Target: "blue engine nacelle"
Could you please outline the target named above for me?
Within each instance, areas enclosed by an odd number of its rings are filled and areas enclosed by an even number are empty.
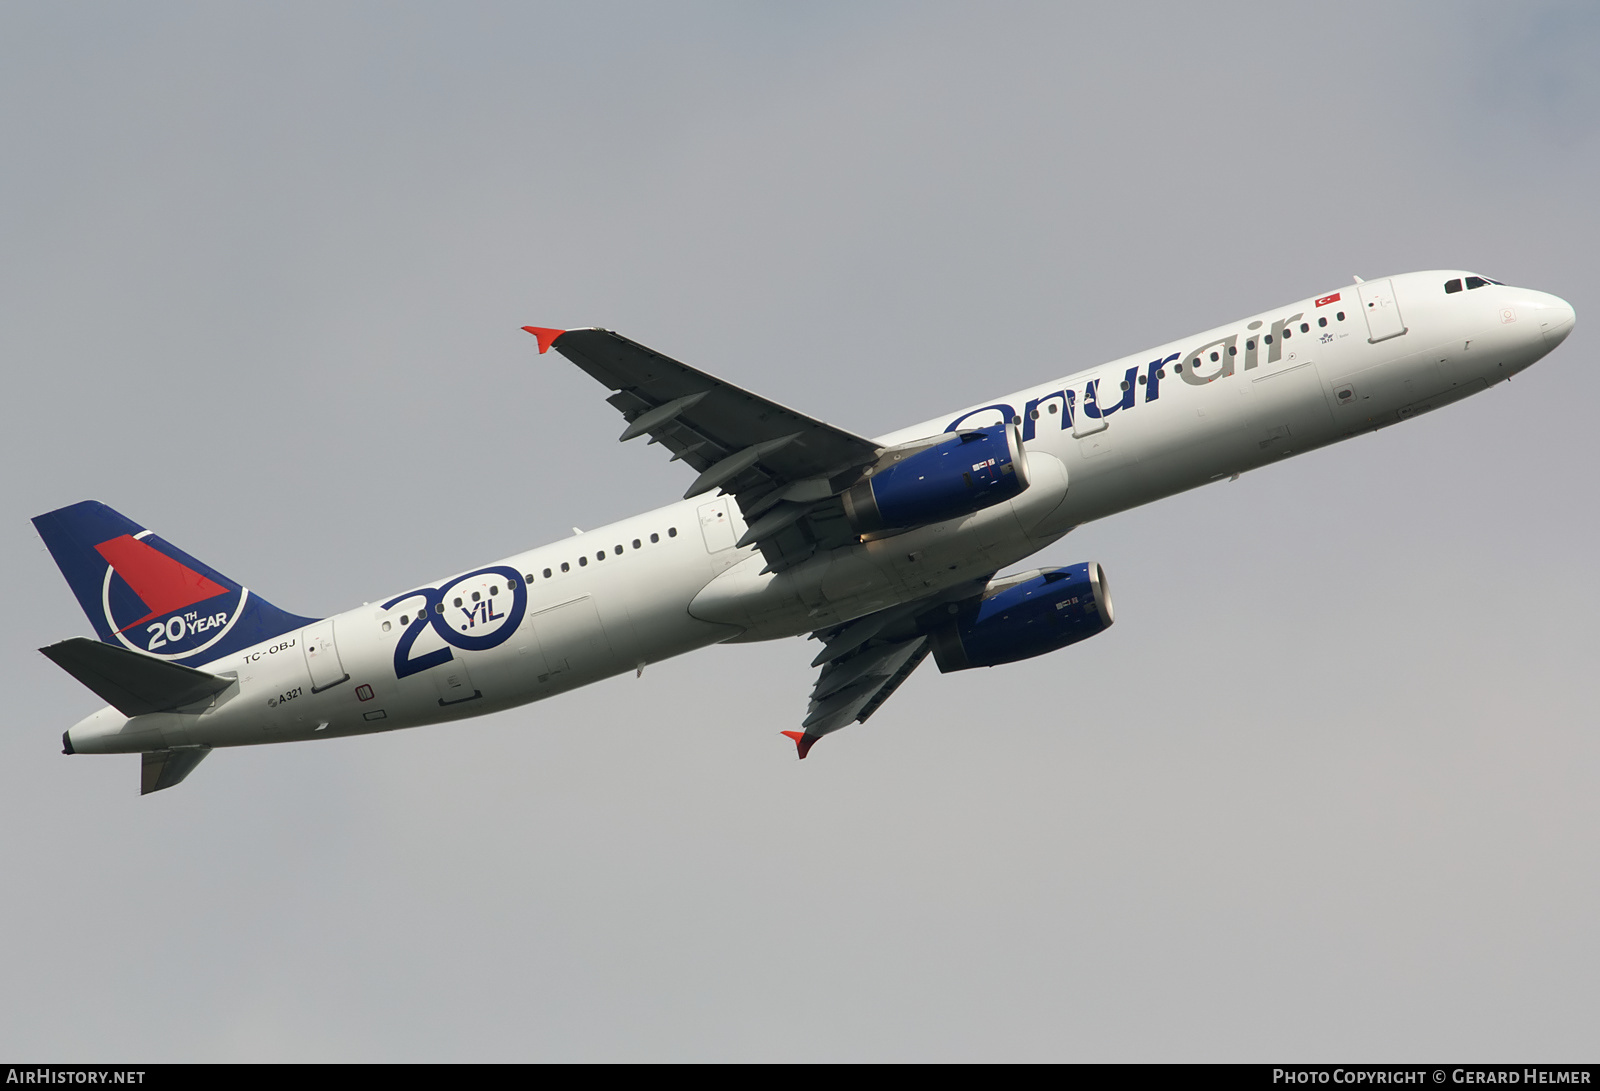
[[[976,601],[953,605],[954,616],[928,632],[936,664],[942,673],[1019,661],[1052,651],[1100,633],[1113,623],[1113,610],[1105,575],[1098,563],[1088,562],[1062,568],[1042,570],[996,582]]]
[[[843,493],[844,510],[851,525],[858,533],[921,526],[971,513],[1014,498],[1028,486],[1026,462],[1017,427],[1009,422],[937,437],[929,443],[891,451],[867,471],[867,476]]]

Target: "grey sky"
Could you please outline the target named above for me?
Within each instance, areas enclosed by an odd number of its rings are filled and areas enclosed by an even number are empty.
[[[33,1059],[1561,1059],[1592,1057],[1600,1008],[1600,748],[1593,709],[1596,377],[1590,361],[1600,144],[1600,19],[1591,5],[475,5],[11,5],[0,8],[0,316],[4,566],[14,594],[0,665],[14,707],[0,744],[11,787],[0,798],[0,1055]],[[803,716],[813,649],[799,641],[712,649],[535,706],[449,727],[215,754],[182,788],[140,800],[134,758],[61,757],[59,733],[98,702],[33,649],[89,628],[27,518],[83,498],[106,501],[287,609],[317,616],[671,500],[688,479],[653,448],[622,446],[602,389],[517,327],[601,325],[839,425],[871,435],[1364,276],[1455,265],[1567,297],[1580,314],[1576,334],[1526,376],[1440,413],[1077,530],[1042,558],[1105,564],[1120,623],[1099,639],[1021,665],[944,677],[925,667],[872,721],[827,739],[803,765],[779,734]]]

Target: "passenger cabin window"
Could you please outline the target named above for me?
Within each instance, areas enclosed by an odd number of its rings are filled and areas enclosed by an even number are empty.
[[[551,578],[552,574],[552,570],[546,567],[543,571],[543,576],[547,579]],[[565,570],[564,566],[562,570]]]
[[[1457,293],[1463,290],[1462,280],[1459,277],[1445,282],[1444,288],[1445,294],[1452,294]]]

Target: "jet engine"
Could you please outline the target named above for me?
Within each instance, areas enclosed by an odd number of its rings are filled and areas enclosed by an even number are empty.
[[[1113,609],[1105,576],[1099,564],[1088,562],[1066,567],[1023,573],[992,582],[978,599],[950,606],[953,616],[929,630],[929,640],[938,669],[943,673],[1020,661],[1053,651],[1102,632],[1113,623]]]
[[[864,534],[886,529],[922,526],[971,513],[1011,499],[1027,488],[1029,483],[1019,429],[1009,422],[984,428],[959,431],[889,450],[842,496],[845,513],[853,529]]]

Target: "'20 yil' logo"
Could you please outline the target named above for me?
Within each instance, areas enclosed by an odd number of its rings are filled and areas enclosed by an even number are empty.
[[[506,566],[492,566],[463,574],[439,588],[420,588],[395,597],[382,605],[386,611],[410,600],[418,600],[418,611],[395,646],[394,663],[396,678],[402,678],[453,660],[452,647],[468,651],[485,651],[503,644],[517,631],[527,611],[527,588],[516,571]],[[470,602],[450,592],[464,585],[486,585],[498,593],[500,583],[493,577],[502,577],[510,600],[496,593],[482,595]],[[414,649],[419,638],[429,629],[447,646],[419,653]]]

